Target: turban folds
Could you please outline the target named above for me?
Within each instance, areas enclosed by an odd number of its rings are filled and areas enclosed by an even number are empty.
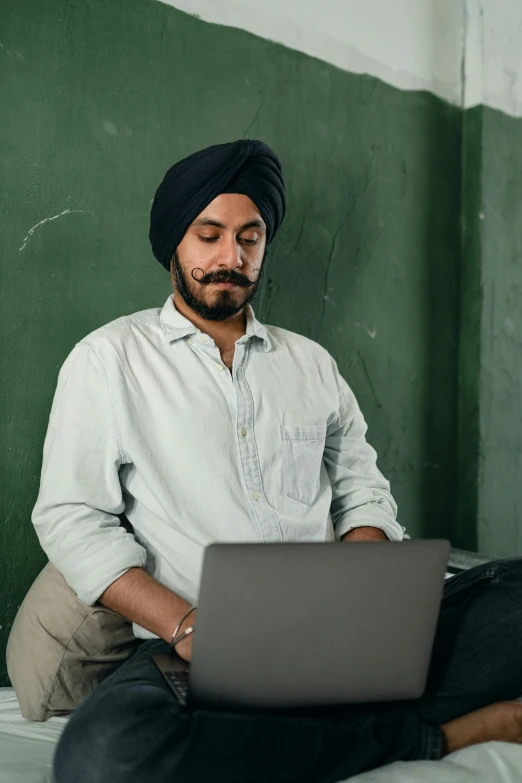
[[[170,270],[170,259],[190,225],[209,203],[222,193],[239,193],[247,195],[257,206],[267,227],[267,244],[273,239],[283,219],[285,211],[285,192],[279,159],[267,144],[256,140],[241,140],[212,146],[197,152],[178,162],[169,169],[157,190],[152,205],[149,237],[154,255],[166,269]]]

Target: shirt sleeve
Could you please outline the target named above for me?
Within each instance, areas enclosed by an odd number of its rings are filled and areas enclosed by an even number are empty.
[[[399,541],[403,539],[405,530],[396,520],[397,506],[390,492],[390,485],[376,466],[377,454],[365,439],[367,426],[354,395],[346,382],[339,372],[336,363],[332,358],[335,378],[339,395],[339,409],[337,418],[328,425],[323,459],[332,487],[332,498],[330,511],[335,533],[335,539],[339,539],[354,527],[371,526],[381,529],[391,541]]]
[[[146,551],[121,525],[117,515],[124,512],[125,506],[119,476],[119,467],[127,461],[122,447],[105,371],[92,346],[83,342],[75,346],[61,368],[53,401],[44,447],[39,494],[32,515],[32,521],[43,550],[84,604],[93,605],[106,588],[130,568],[145,565]]]

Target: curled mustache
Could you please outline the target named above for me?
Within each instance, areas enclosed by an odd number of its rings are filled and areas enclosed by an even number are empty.
[[[193,279],[203,285],[214,283],[229,283],[244,287],[250,287],[256,284],[260,269],[254,269],[253,272],[257,272],[256,279],[252,281],[247,278],[238,275],[232,272],[225,276],[217,274],[218,275],[204,275],[203,269],[197,268],[192,270],[191,275]],[[203,276],[198,278],[194,277],[194,271],[200,270]]]

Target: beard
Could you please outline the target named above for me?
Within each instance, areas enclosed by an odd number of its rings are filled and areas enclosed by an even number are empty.
[[[233,271],[225,270],[203,275],[200,280],[192,277],[197,287],[193,292],[194,284],[188,282],[187,276],[181,267],[176,250],[171,261],[172,275],[174,279],[176,289],[188,307],[205,320],[223,321],[237,314],[253,300],[258,291],[265,264],[261,262],[261,267],[255,281],[251,281],[246,277]],[[238,292],[225,289],[218,290],[212,304],[207,304],[202,297],[198,297],[199,291],[203,292],[208,283],[229,282],[240,286],[244,292],[244,296],[239,296]],[[263,261],[267,258],[265,250]]]

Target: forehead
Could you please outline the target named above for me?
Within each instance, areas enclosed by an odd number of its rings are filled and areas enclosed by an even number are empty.
[[[253,221],[258,221],[264,226],[265,225],[260,212],[256,205],[248,196],[241,194],[226,193],[218,196],[203,209],[196,217],[193,222],[208,219],[214,220],[228,227],[240,226]]]

